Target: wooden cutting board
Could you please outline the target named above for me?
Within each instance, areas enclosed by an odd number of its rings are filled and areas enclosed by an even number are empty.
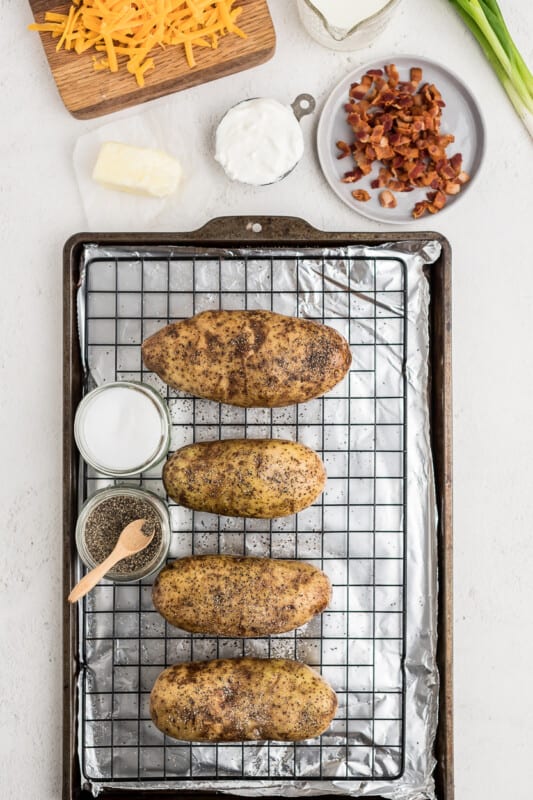
[[[156,68],[145,74],[146,85],[141,89],[135,79],[125,68],[114,74],[93,69],[92,50],[78,56],[72,51],[55,51],[57,40],[49,33],[40,34],[52,73],[65,106],[75,118],[88,119],[116,111],[259,65],[272,57],[275,49],[275,32],[266,0],[239,0],[243,10],[237,24],[248,35],[246,39],[230,34],[220,38],[218,49],[195,47],[194,54],[198,65],[189,69],[182,46],[176,46],[156,51],[154,57]],[[46,10],[65,14],[71,3],[57,0],[29,0],[36,22],[43,22]]]

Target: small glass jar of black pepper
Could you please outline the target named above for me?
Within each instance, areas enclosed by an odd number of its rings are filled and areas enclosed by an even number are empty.
[[[105,575],[105,579],[123,583],[134,582],[147,577],[158,571],[165,564],[170,544],[170,523],[168,509],[165,503],[153,493],[143,490],[125,486],[102,489],[86,501],[81,510],[76,527],[76,543],[79,555],[84,564],[90,569],[101,563],[113,550],[122,531],[129,523],[137,519],[144,519],[155,527],[155,534],[151,543],[143,550],[120,561]]]

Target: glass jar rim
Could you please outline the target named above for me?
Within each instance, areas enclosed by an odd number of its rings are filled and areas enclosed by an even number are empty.
[[[312,0],[301,0],[306,5],[318,16],[328,34],[337,41],[342,41],[348,38],[357,32],[359,28],[363,27],[367,23],[377,19],[382,13],[396,4],[400,0],[387,0],[384,6],[368,16],[358,21],[355,25],[350,28],[345,30],[331,25],[323,13],[317,8]],[[342,36],[338,37],[333,34],[332,30],[341,32]]]
[[[82,399],[77,407],[74,422],[74,436],[79,452],[86,463],[102,475],[112,477],[122,478],[135,476],[159,463],[168,451],[170,444],[171,421],[169,409],[159,394],[149,385],[140,381],[113,381],[99,386],[87,393]],[[111,388],[128,388],[143,393],[148,399],[152,401],[160,416],[162,425],[161,437],[157,447],[149,459],[136,467],[122,470],[118,469],[113,469],[106,465],[99,463],[92,455],[86,445],[82,430],[82,423],[86,412],[95,396]]]

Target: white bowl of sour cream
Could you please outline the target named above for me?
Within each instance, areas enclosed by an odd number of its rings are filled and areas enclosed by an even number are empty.
[[[315,105],[314,99],[309,95],[300,95],[291,106],[287,106],[274,99],[268,98],[252,98],[240,102],[228,110],[219,124],[216,133],[215,158],[223,168],[230,179],[254,186],[268,185],[279,181],[291,172],[300,160],[304,152],[304,140],[299,121],[303,116],[313,112]]]

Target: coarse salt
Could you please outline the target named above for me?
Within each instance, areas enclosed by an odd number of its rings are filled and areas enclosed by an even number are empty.
[[[165,420],[160,409],[152,397],[141,387],[113,384],[89,394],[85,399],[76,433],[79,447],[86,460],[101,472],[122,473],[139,471],[157,457],[165,435]]]

